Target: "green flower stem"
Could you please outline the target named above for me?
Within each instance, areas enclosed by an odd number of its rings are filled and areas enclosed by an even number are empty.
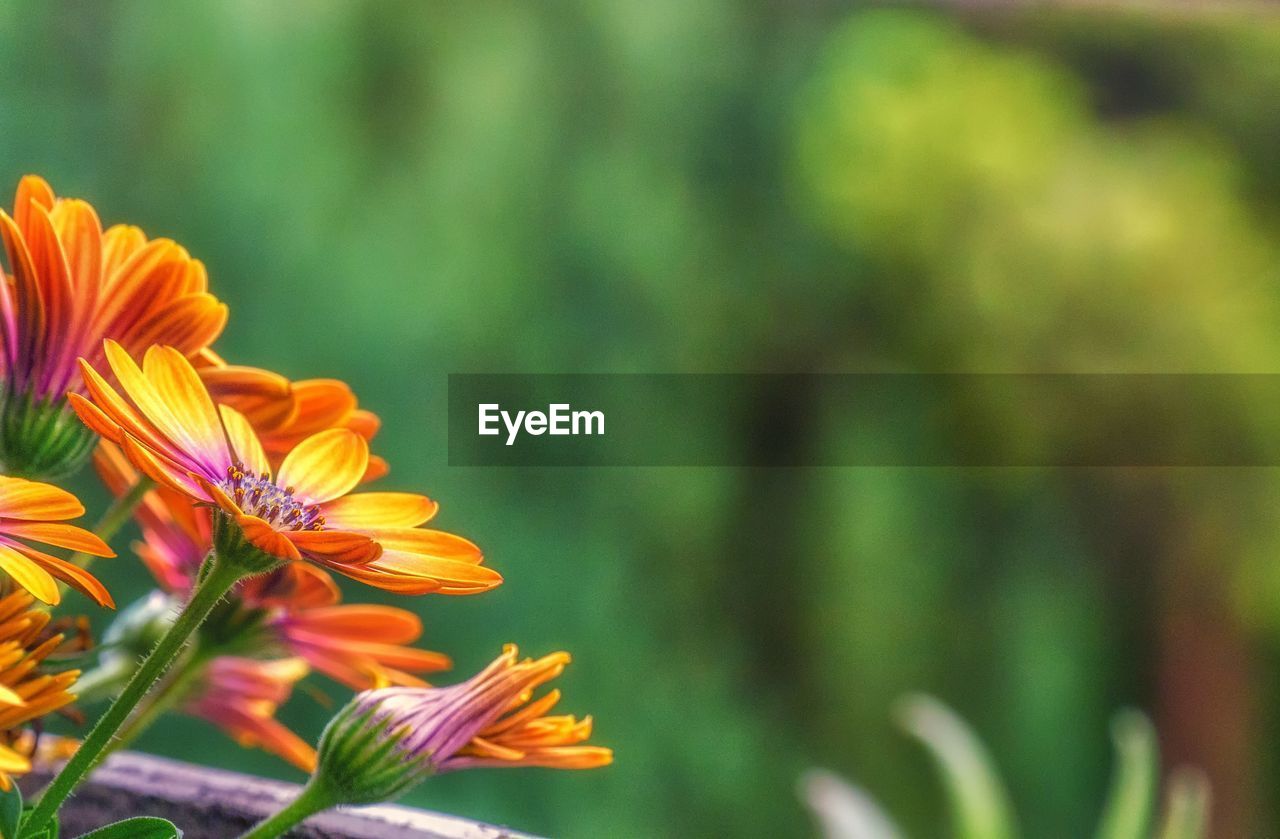
[[[212,657],[197,647],[187,659],[179,664],[179,669],[164,682],[159,689],[145,698],[121,727],[108,745],[101,752],[95,765],[116,751],[129,745],[165,713],[171,710],[187,696],[190,688],[204,672],[209,661]]]
[[[312,815],[335,806],[340,803],[336,794],[318,775],[313,775],[309,782],[292,802],[242,835],[239,839],[275,839]]]
[[[155,487],[155,481],[145,476],[139,476],[137,482],[125,493],[112,502],[94,527],[94,533],[105,542],[109,542],[131,518],[133,512],[148,492]],[[68,557],[70,562],[82,568],[87,567],[95,558],[80,551]]]
[[[90,731],[80,747],[43,793],[26,823],[29,832],[33,833],[52,822],[60,806],[97,762],[100,755],[140,701],[169,668],[180,653],[188,639],[222,598],[247,572],[236,556],[223,556],[215,553],[208,564],[209,569],[184,609],[116,699]]]

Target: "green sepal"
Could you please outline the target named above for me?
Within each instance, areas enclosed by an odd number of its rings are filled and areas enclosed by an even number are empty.
[[[6,475],[47,481],[69,476],[81,468],[96,445],[97,437],[63,401],[34,401],[29,394],[6,392],[0,412],[0,458]]]

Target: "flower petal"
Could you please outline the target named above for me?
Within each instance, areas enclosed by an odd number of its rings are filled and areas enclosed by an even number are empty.
[[[99,557],[112,557],[116,555],[104,541],[94,534],[82,528],[69,524],[45,522],[7,522],[1,529],[5,535],[32,540],[40,543],[87,553]]]
[[[45,571],[94,600],[98,605],[110,608],[115,608],[114,600],[103,584],[87,571],[71,563],[21,544],[14,544],[14,549],[38,565]]]
[[[415,494],[391,492],[371,492],[343,496],[322,504],[322,511],[328,525],[340,528],[372,529],[377,528],[417,527],[435,516],[439,505],[427,497]]]
[[[374,560],[381,554],[381,546],[367,535],[350,532],[333,530],[322,531],[285,531],[284,536],[292,542],[302,554],[327,564],[362,565]]]
[[[213,457],[217,466],[230,463],[226,436],[218,410],[200,378],[188,360],[176,350],[167,346],[151,346],[143,357],[143,372],[155,391],[163,395],[172,415],[182,430],[183,439],[189,441],[193,451]]]
[[[422,620],[410,611],[389,606],[368,604],[353,604],[309,609],[299,612],[290,619],[291,623],[323,636],[341,636],[346,639],[354,639],[391,644],[404,644],[417,640],[422,634]]]
[[[44,569],[9,545],[0,544],[0,569],[9,574],[18,585],[46,604],[54,605],[60,602],[61,596],[54,578]]]
[[[0,476],[0,517],[33,521],[59,521],[78,517],[84,514],[84,507],[73,494],[49,484],[18,478]]]
[[[489,567],[452,559],[424,556],[420,554],[384,549],[383,554],[376,560],[365,567],[371,571],[405,577],[429,578],[439,583],[439,593],[458,594],[476,593],[492,589],[502,583],[502,576]]]
[[[345,494],[357,485],[365,472],[368,460],[368,446],[365,440],[353,432],[339,428],[320,432],[302,441],[286,456],[280,468],[276,483],[292,487],[297,494],[314,502],[325,502]]]
[[[260,441],[249,421],[245,416],[227,405],[219,405],[219,409],[233,455],[249,470],[256,474],[269,476],[271,472],[270,464]]]
[[[157,455],[130,435],[124,434],[120,442],[122,450],[131,463],[146,476],[179,493],[198,501],[209,502],[213,500],[202,489],[205,484],[197,481],[194,477],[195,473],[182,469],[167,459]]]
[[[402,551],[478,564],[483,560],[483,555],[479,547],[463,537],[443,531],[420,528],[387,528],[374,530],[371,533],[385,549]]]
[[[242,528],[245,538],[253,545],[271,556],[286,560],[299,560],[302,556],[292,542],[261,518],[243,514],[235,517],[236,523]]]

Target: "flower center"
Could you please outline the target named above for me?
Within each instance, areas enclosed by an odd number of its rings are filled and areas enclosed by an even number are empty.
[[[228,467],[226,479],[222,482],[223,488],[246,514],[257,516],[271,525],[290,530],[324,530],[325,521],[319,506],[294,497],[294,487],[281,488],[265,474],[258,475],[244,468],[243,464],[237,463]]]

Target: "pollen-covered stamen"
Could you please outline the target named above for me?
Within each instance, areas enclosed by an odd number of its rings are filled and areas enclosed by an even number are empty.
[[[293,487],[280,488],[267,474],[256,474],[244,468],[243,464],[237,463],[229,467],[223,487],[246,514],[256,516],[277,527],[289,530],[323,530],[324,518],[320,513],[320,507],[295,497]]]

